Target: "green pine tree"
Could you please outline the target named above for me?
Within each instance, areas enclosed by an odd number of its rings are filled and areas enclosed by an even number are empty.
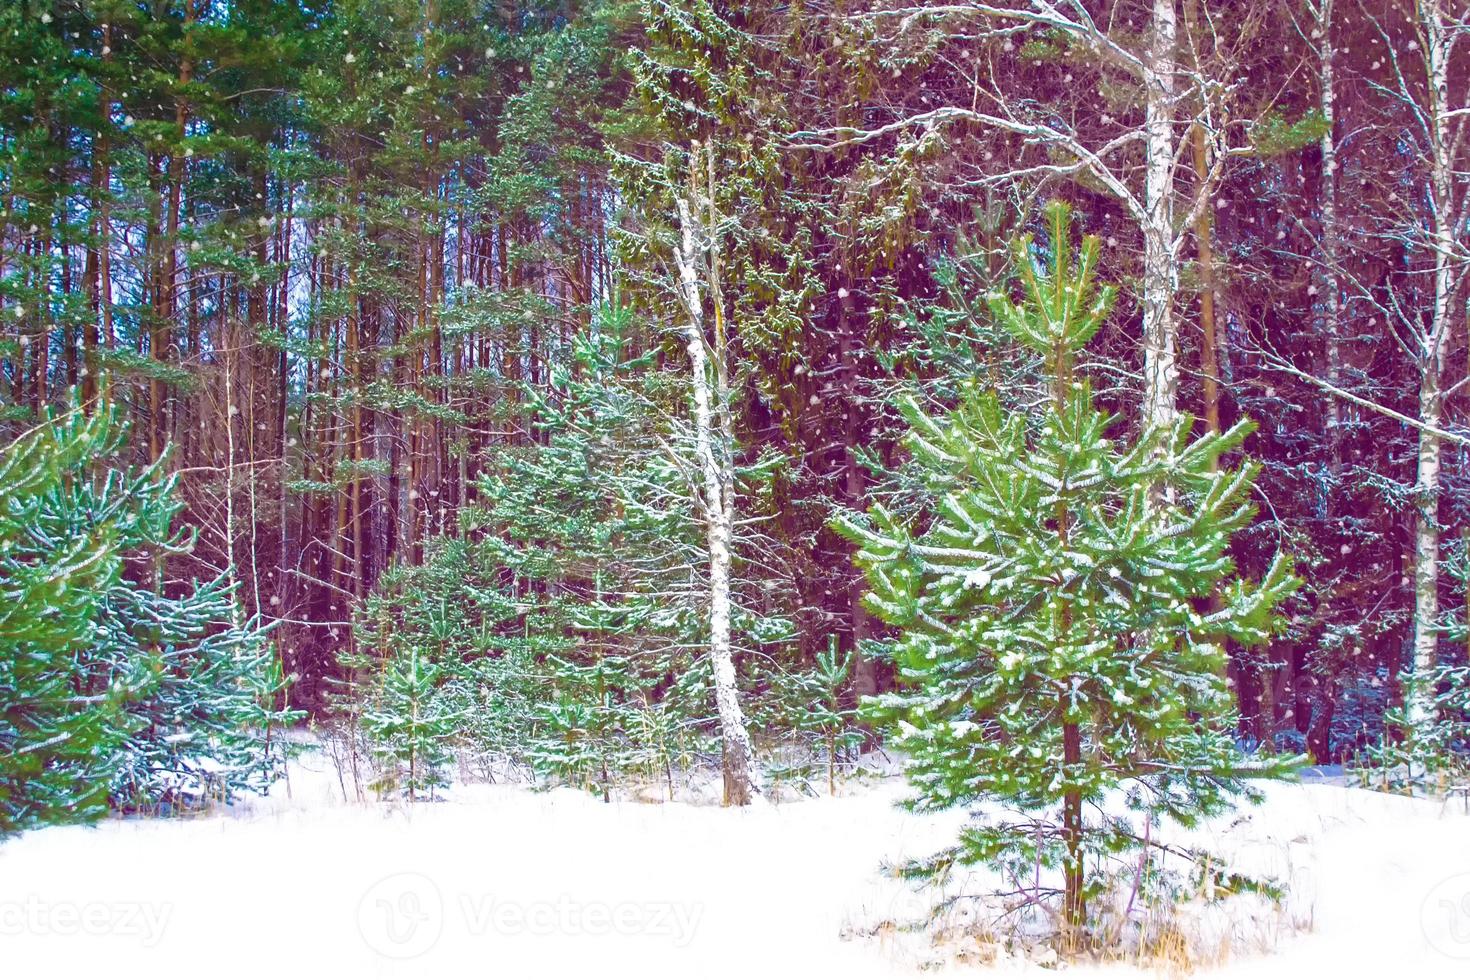
[[[836,772],[841,749],[851,751],[861,744],[863,733],[854,725],[856,712],[845,697],[854,661],[853,652],[842,653],[836,635],[829,635],[827,650],[817,652],[813,668],[801,677],[795,687],[803,696],[796,719],[798,731],[815,735],[822,742],[826,763],[826,778],[829,795],[835,795]]]
[[[1114,290],[1093,284],[1099,245],[1088,237],[1073,264],[1067,211],[1059,204],[1048,209],[1049,241],[1041,248],[1027,236],[1015,247],[1021,300],[996,293],[988,297],[991,315],[1017,341],[1044,357],[1052,383],[1049,403],[1034,415],[1004,409],[998,394],[972,382],[948,415],[930,416],[911,398],[901,406],[910,425],[907,469],[927,486],[932,509],[902,518],[885,507],[838,520],[870,582],[869,608],[899,632],[891,650],[904,686],[873,703],[875,717],[893,726],[896,747],[908,755],[914,807],[923,811],[992,802],[1000,808],[965,828],[958,843],[909,870],[935,873],[955,862],[991,864],[1022,882],[1039,868],[1062,869],[1061,912],[1069,937],[1085,926],[1087,894],[1101,887],[1104,859],[1137,849],[1139,829],[1125,816],[1103,810],[1118,790],[1133,814],[1189,825],[1251,792],[1249,779],[1284,774],[1279,760],[1242,758],[1233,743],[1234,707],[1225,677],[1224,642],[1259,643],[1271,633],[1273,607],[1297,586],[1288,561],[1279,556],[1258,584],[1237,579],[1228,552],[1231,535],[1250,520],[1254,462],[1222,468],[1220,457],[1239,448],[1253,426],[1244,421],[1222,434],[1190,439],[1192,420],[1128,439],[1120,418],[1100,408],[1087,381],[1074,377],[1073,357],[1106,320]]]
[[[127,702],[130,729],[112,779],[113,806],[128,810],[180,809],[215,800],[224,801],[239,789],[264,790],[284,772],[289,743],[273,735],[305,716],[277,702],[287,687],[275,651],[264,632],[251,624],[236,624],[237,604],[225,578],[195,584],[176,597],[124,580],[104,593],[101,619],[92,640],[93,654],[121,661],[140,656],[149,671],[149,687]]]
[[[259,632],[234,623],[233,597],[221,579],[171,596],[137,573],[159,556],[187,552],[194,536],[174,527],[181,505],[161,462],[137,470],[112,467],[126,436],[114,407],[105,403],[89,413],[76,408],[29,429],[0,453],[0,834],[55,822],[97,819],[109,810],[183,806],[266,784],[280,772],[281,755],[267,750],[263,732],[295,718],[274,704],[283,682]]]
[[[110,663],[90,655],[90,641],[106,589],[122,577],[122,544],[136,533],[140,518],[127,494],[118,491],[98,500],[84,479],[89,459],[111,455],[122,442],[113,409],[90,415],[73,412],[51,424],[40,424],[0,452],[0,706],[0,835],[54,822],[95,819],[105,814],[112,766],[129,731],[126,699],[148,687],[147,670],[142,662]]]
[[[587,664],[558,657],[549,658],[545,666],[554,676],[555,700],[542,704],[537,711],[539,734],[528,746],[527,757],[533,769],[541,774],[600,794],[605,802],[611,801],[612,780],[632,761],[631,744],[638,705],[628,696],[644,687],[632,672],[635,665],[622,656],[603,656]]]
[[[401,786],[409,801],[433,793],[435,789],[448,784],[444,768],[454,758],[453,745],[464,711],[455,704],[453,676],[412,645],[398,650],[384,665],[376,687],[361,717],[361,724],[380,761],[394,770],[388,784]]]

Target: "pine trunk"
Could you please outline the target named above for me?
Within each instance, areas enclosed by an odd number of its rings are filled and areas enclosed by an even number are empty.
[[[1067,854],[1065,858],[1063,916],[1067,928],[1069,941],[1075,942],[1079,939],[1086,920],[1082,842],[1082,802],[1080,790],[1069,788],[1064,792],[1063,807],[1063,835]],[[1080,726],[1073,722],[1065,722],[1063,728],[1064,762],[1069,772],[1082,763]]]

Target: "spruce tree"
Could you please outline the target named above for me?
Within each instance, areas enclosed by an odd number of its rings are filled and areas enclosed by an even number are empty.
[[[1228,551],[1231,535],[1250,521],[1254,461],[1222,467],[1222,457],[1239,449],[1253,426],[1247,422],[1193,439],[1187,417],[1131,438],[1121,418],[1100,407],[1088,382],[1074,374],[1073,359],[1106,319],[1115,291],[1094,284],[1099,243],[1087,237],[1073,263],[1067,210],[1057,203],[1047,211],[1049,236],[1043,247],[1027,236],[1015,246],[1019,302],[997,292],[987,298],[991,315],[1016,341],[1044,357],[1051,380],[1050,400],[1034,414],[1010,410],[979,379],[965,387],[951,412],[932,416],[913,397],[905,400],[909,475],[926,486],[933,508],[903,517],[885,506],[838,520],[871,584],[867,606],[899,633],[890,648],[903,686],[871,703],[874,717],[892,725],[895,746],[906,754],[915,810],[997,804],[965,829],[958,843],[909,869],[936,874],[954,862],[989,864],[1021,882],[1040,868],[1062,869],[1061,912],[1067,935],[1076,938],[1086,922],[1086,896],[1101,887],[1105,861],[1140,845],[1138,828],[1126,815],[1106,809],[1118,792],[1130,812],[1154,821],[1167,816],[1186,827],[1251,793],[1250,779],[1285,774],[1280,760],[1243,758],[1233,744],[1234,710],[1225,672],[1224,642],[1260,643],[1271,634],[1273,607],[1298,584],[1280,555],[1257,584],[1237,578]]]

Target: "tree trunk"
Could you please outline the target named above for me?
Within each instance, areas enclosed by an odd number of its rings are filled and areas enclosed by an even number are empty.
[[[1064,866],[1064,891],[1063,918],[1067,928],[1069,943],[1079,939],[1086,920],[1082,842],[1082,800],[1080,790],[1069,787],[1064,793],[1063,808],[1063,834],[1067,853]],[[1067,721],[1063,727],[1064,764],[1069,771],[1081,763],[1081,741],[1079,724]]]
[[[1320,102],[1324,131],[1319,143],[1321,162],[1321,246],[1323,259],[1321,275],[1322,303],[1322,334],[1327,381],[1335,387],[1342,387],[1339,336],[1341,313],[1341,298],[1338,277],[1340,246],[1340,227],[1338,217],[1338,169],[1335,124],[1336,115],[1334,50],[1331,32],[1333,0],[1321,0],[1317,20],[1317,30],[1321,35],[1318,51],[1321,93]],[[1329,396],[1327,425],[1333,479],[1341,469],[1342,442],[1342,405],[1338,398]]]
[[[845,296],[840,294],[840,317],[839,332],[840,354],[846,396],[844,400],[845,470],[845,490],[849,507],[863,509],[866,486],[866,475],[856,451],[863,440],[856,414],[858,399],[858,373],[852,333],[852,298],[850,289]],[[866,591],[866,582],[860,574],[850,579],[847,596],[851,623],[851,646],[853,661],[853,690],[858,697],[875,695],[878,690],[876,663],[861,654],[861,646],[868,633],[867,613],[862,601]]]
[[[1075,781],[1082,762],[1082,735],[1079,723],[1066,718],[1070,705],[1063,694],[1058,707],[1063,719],[1063,810],[1062,831],[1065,844],[1063,914],[1065,928],[1064,941],[1074,950],[1081,939],[1086,922],[1083,840],[1082,794]],[[1072,364],[1065,348],[1059,345],[1051,364],[1053,410],[1060,416],[1064,410],[1072,379]],[[1060,495],[1056,505],[1056,523],[1059,543],[1063,552],[1068,548],[1071,518],[1070,507],[1064,495]],[[1069,640],[1068,634],[1072,626],[1071,598],[1063,598],[1060,604],[1056,641],[1059,646]],[[1071,678],[1067,688],[1075,692],[1076,678]]]
[[[1177,330],[1174,307],[1178,276],[1173,224],[1173,187],[1175,159],[1174,102],[1177,19],[1173,0],[1154,0],[1151,36],[1145,63],[1145,156],[1143,312],[1145,396],[1145,419],[1150,425],[1170,425],[1177,415]]]
[[[86,328],[85,352],[83,360],[83,398],[89,406],[96,401],[103,380],[97,376],[101,370],[98,350],[112,345],[111,271],[110,192],[110,124],[104,119],[99,126],[94,162],[94,226],[96,257],[96,279],[88,282],[94,287],[95,309],[94,318],[89,318]],[[111,58],[111,24],[102,24],[102,35],[104,75]],[[110,92],[104,83],[101,94],[101,102],[104,114],[110,113],[112,105]]]
[[[1438,571],[1440,531],[1438,511],[1442,445],[1439,436],[1421,428],[1420,433],[1415,493],[1416,515],[1415,522],[1414,581],[1415,590],[1413,675],[1407,697],[1407,722],[1415,734],[1432,720],[1432,692],[1422,680],[1436,667],[1438,638]],[[1441,374],[1443,350],[1442,346],[1421,365],[1419,412],[1421,421],[1430,426],[1439,427],[1442,401]]]
[[[1430,325],[1423,337],[1420,358],[1419,414],[1426,427],[1420,429],[1416,480],[1414,674],[1407,698],[1407,720],[1413,738],[1420,738],[1433,717],[1432,695],[1423,678],[1437,665],[1438,617],[1439,505],[1442,443],[1435,431],[1440,426],[1443,404],[1443,371],[1451,319],[1457,237],[1461,233],[1454,216],[1455,173],[1449,119],[1449,59],[1452,42],[1438,0],[1420,0],[1419,9],[1425,41],[1424,61],[1427,74],[1427,108],[1433,247],[1433,304]]]
[[[156,284],[155,305],[156,319],[150,345],[153,358],[160,362],[170,361],[174,340],[175,318],[178,307],[178,236],[183,183],[187,173],[182,149],[176,146],[171,153],[167,172],[168,196],[162,245],[166,251],[163,256],[161,281]],[[157,459],[170,438],[171,409],[165,406],[166,395],[163,382],[155,377],[150,384],[150,409],[153,439],[151,446],[153,458]],[[178,94],[175,101],[175,123],[180,141],[185,137],[189,120],[189,105],[184,92],[193,79],[194,63],[186,52],[181,58],[178,76]],[[194,0],[186,0],[183,27],[185,42],[195,19]]]
[[[1196,200],[1201,202],[1193,228],[1198,266],[1201,340],[1201,373],[1204,419],[1209,432],[1219,434],[1222,430],[1220,415],[1219,366],[1217,335],[1215,259],[1213,248],[1215,212],[1213,201],[1212,159],[1204,124],[1208,107],[1205,103],[1208,96],[1202,94],[1197,116],[1190,128],[1191,155],[1196,179]],[[1201,63],[1206,41],[1200,32],[1199,0],[1185,0],[1184,13],[1189,48],[1194,52],[1193,68],[1202,78],[1205,72]]]
[[[731,641],[731,548],[734,525],[733,464],[728,421],[730,412],[722,318],[718,296],[716,247],[712,236],[715,223],[703,224],[696,178],[692,183],[690,201],[678,200],[682,236],[675,249],[681,298],[687,314],[686,341],[691,365],[696,451],[702,476],[701,508],[706,524],[710,588],[710,653],[722,739],[722,762],[725,805],[748,805],[761,790],[755,755],[738,694]],[[716,363],[711,366],[699,280],[701,255],[710,253],[711,289],[716,301],[716,342],[712,351]],[[699,174],[698,150],[691,153],[692,174]],[[713,210],[713,186],[710,182],[710,206]]]

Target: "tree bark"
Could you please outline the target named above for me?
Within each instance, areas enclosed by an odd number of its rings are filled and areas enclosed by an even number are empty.
[[[1144,64],[1145,126],[1145,173],[1143,237],[1143,317],[1145,396],[1145,421],[1161,427],[1173,423],[1177,413],[1177,328],[1174,305],[1178,277],[1173,222],[1173,189],[1175,158],[1175,53],[1177,22],[1174,0],[1154,0],[1150,40]]]
[[[680,295],[688,317],[685,333],[691,368],[696,454],[702,477],[701,505],[706,527],[710,597],[710,654],[722,740],[722,762],[725,805],[745,806],[762,790],[754,751],[738,693],[731,640],[731,553],[734,524],[734,481],[723,317],[718,300],[718,263],[714,221],[704,222],[699,191],[699,161],[697,148],[691,152],[691,200],[677,200],[682,235],[675,249]],[[711,291],[715,299],[716,342],[711,349],[707,338],[699,271],[707,252],[711,271]],[[713,183],[709,183],[709,209],[713,212]]]
[[[1318,51],[1318,67],[1321,87],[1320,104],[1324,131],[1319,143],[1321,161],[1322,269],[1320,278],[1322,291],[1322,334],[1327,381],[1337,387],[1342,387],[1339,336],[1341,313],[1341,296],[1339,283],[1340,231],[1338,212],[1338,169],[1335,127],[1336,113],[1334,49],[1331,32],[1334,0],[1320,0],[1316,29],[1321,35]],[[1333,478],[1337,476],[1342,460],[1342,404],[1332,396],[1328,401],[1327,425]]]
[[[1416,482],[1414,664],[1406,705],[1406,718],[1414,738],[1433,720],[1432,692],[1422,680],[1437,666],[1438,626],[1439,518],[1442,441],[1437,433],[1443,410],[1443,370],[1449,337],[1456,268],[1457,237],[1461,232],[1454,205],[1455,173],[1449,119],[1449,59],[1453,42],[1439,0],[1420,0],[1419,11],[1425,44],[1424,61],[1427,77],[1426,124],[1430,173],[1433,299],[1430,323],[1422,339],[1420,362],[1419,415],[1427,427],[1420,429]]]
[[[151,355],[157,362],[164,363],[171,359],[175,324],[174,320],[178,307],[178,243],[179,219],[186,168],[182,148],[175,147],[170,157],[167,173],[168,197],[162,246],[166,251],[163,256],[160,281],[156,285],[154,309],[156,317],[150,341]],[[166,394],[163,381],[155,376],[150,383],[150,416],[152,440],[150,447],[153,458],[158,458],[170,437],[169,409],[165,406]],[[183,141],[189,120],[189,104],[184,90],[193,80],[194,63],[186,48],[181,56],[177,82],[178,90],[175,101],[175,125],[178,130],[177,138]],[[194,0],[186,0],[183,23],[183,44],[187,47],[190,30],[196,17]]]

